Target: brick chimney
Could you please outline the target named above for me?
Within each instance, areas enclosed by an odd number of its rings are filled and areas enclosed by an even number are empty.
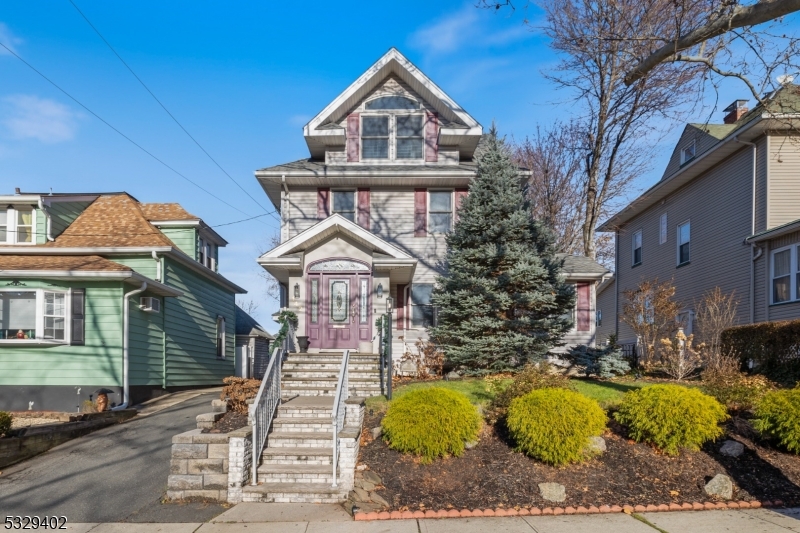
[[[747,104],[747,100],[736,100],[726,108],[723,111],[727,114],[724,118],[724,124],[733,124],[736,122],[749,111]]]

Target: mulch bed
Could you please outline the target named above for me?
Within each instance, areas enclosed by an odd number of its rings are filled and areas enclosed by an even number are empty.
[[[747,420],[736,416],[727,425],[728,435],[716,443],[709,443],[700,452],[684,452],[678,457],[664,456],[647,445],[635,443],[627,438],[624,428],[612,421],[605,436],[608,452],[587,462],[562,468],[547,466],[513,450],[506,439],[493,426],[485,426],[478,445],[461,456],[436,460],[433,464],[422,465],[415,459],[392,450],[380,439],[373,440],[368,429],[379,426],[381,414],[365,418],[359,464],[365,464],[382,478],[385,488],[378,493],[392,504],[392,510],[467,509],[490,507],[546,507],[554,504],[541,499],[537,483],[556,482],[566,486],[567,500],[561,506],[639,505],[710,501],[702,487],[716,474],[723,473],[731,476],[735,486],[734,500],[781,500],[785,503],[800,502],[800,457],[785,453],[757,440]],[[738,440],[746,446],[745,453],[738,458],[725,457],[717,452],[724,438]]]
[[[245,414],[238,413],[234,411],[227,411],[225,415],[216,422],[212,428],[203,430],[202,433],[228,433],[247,426],[248,420],[248,416]]]

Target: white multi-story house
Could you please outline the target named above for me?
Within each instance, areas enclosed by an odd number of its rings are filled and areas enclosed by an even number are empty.
[[[412,348],[416,339],[426,338],[426,328],[436,319],[430,297],[446,251],[445,237],[456,220],[458,206],[476,172],[474,157],[484,131],[479,123],[397,50],[392,48],[303,128],[310,158],[255,171],[257,178],[281,217],[280,244],[257,260],[282,285],[281,306],[295,311],[299,318],[298,335],[309,338],[310,351],[353,349],[369,353],[375,352],[375,317],[386,312],[388,296],[394,300],[395,355]],[[577,284],[578,301],[575,311],[575,327],[566,339],[571,344],[593,344],[595,335],[595,285],[608,271],[592,260],[567,257],[564,269],[567,279]]]

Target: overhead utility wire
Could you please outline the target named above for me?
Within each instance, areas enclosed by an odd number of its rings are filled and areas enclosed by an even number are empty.
[[[133,70],[108,41],[99,31],[79,8],[73,0],[69,0],[72,5],[100,38],[150,95],[180,128],[215,165],[252,200],[263,210],[277,220],[279,220],[275,214],[269,211],[233,178],[210,154],[188,131],[157,97],[143,81]]]
[[[114,131],[145,153],[171,171],[224,204],[245,215],[252,216],[237,207],[223,200],[172,167],[123,133],[66,91],[7,46],[0,41],[0,46],[6,50],[43,78],[73,101]]]

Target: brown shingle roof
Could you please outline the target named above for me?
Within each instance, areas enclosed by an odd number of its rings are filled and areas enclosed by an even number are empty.
[[[200,219],[194,215],[190,214],[178,203],[145,203],[140,205],[143,214],[148,221],[159,221],[190,220],[195,221]]]
[[[0,275],[4,270],[19,271],[33,271],[38,270],[55,271],[131,271],[130,268],[98,256],[50,256],[28,255],[0,255]]]
[[[138,202],[127,194],[108,196],[101,196],[82,212],[68,228],[52,242],[48,242],[45,246],[52,247],[127,247],[168,246],[175,247],[174,243],[147,221]]]

